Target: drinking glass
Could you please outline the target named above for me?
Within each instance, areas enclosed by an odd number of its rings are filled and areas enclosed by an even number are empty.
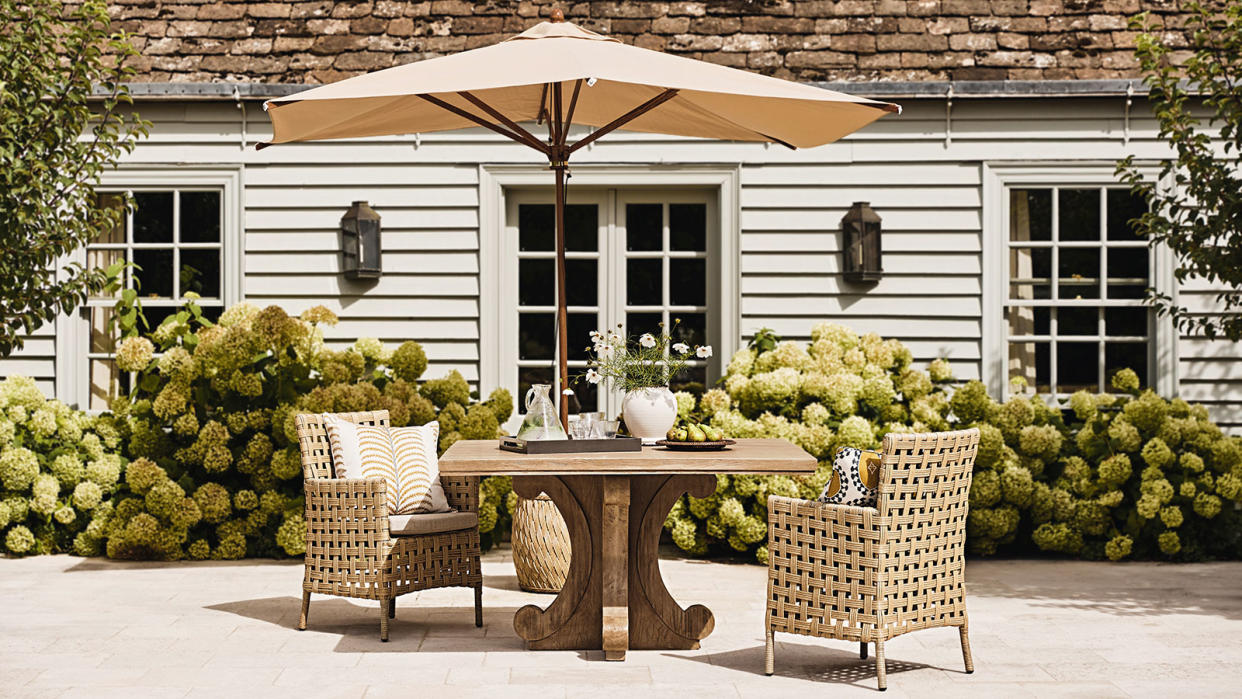
[[[615,438],[619,429],[620,420],[601,420],[596,423],[596,430],[598,438],[610,439]]]

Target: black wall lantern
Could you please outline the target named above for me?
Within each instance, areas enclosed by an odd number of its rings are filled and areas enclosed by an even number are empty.
[[[870,206],[868,202],[854,202],[842,220],[843,246],[843,271],[845,279],[852,282],[875,282],[882,279],[881,219]]]
[[[347,279],[379,279],[382,275],[381,240],[381,230],[380,217],[369,205],[367,201],[355,201],[341,219],[342,249],[343,260],[342,269]]]

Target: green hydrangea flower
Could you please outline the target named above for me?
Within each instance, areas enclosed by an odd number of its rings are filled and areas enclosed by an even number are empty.
[[[1130,478],[1133,472],[1131,461],[1126,454],[1120,453],[1110,457],[1101,462],[1098,468],[1099,481],[1106,487],[1113,488],[1121,486]]]
[[[1115,373],[1111,379],[1111,386],[1115,389],[1119,391],[1131,393],[1137,393],[1140,387],[1140,382],[1138,376],[1132,369],[1124,368]]]
[[[1193,503],[1193,509],[1196,514],[1206,519],[1212,519],[1220,513],[1222,508],[1222,502],[1221,498],[1209,493],[1200,493],[1195,496]]]
[[[39,472],[39,465],[38,458],[34,452],[23,447],[5,449],[0,455],[0,481],[6,490],[21,492],[28,490],[31,486]]]
[[[1019,431],[1019,450],[1026,455],[1047,461],[1055,458],[1061,449],[1063,437],[1054,425],[1028,425]]]
[[[1128,421],[1121,419],[1115,419],[1108,428],[1108,437],[1118,450],[1124,452],[1135,452],[1139,450],[1142,440],[1138,429]]]
[[[145,369],[151,362],[154,356],[155,348],[152,342],[148,338],[137,336],[132,336],[124,339],[118,344],[115,354],[117,366],[121,371],[139,372]]]
[[[952,413],[964,424],[970,424],[983,421],[991,410],[994,403],[988,393],[985,385],[979,381],[973,379],[953,393],[950,403]]]
[[[1181,542],[1178,533],[1173,531],[1167,531],[1160,534],[1157,539],[1159,548],[1162,553],[1172,556],[1178,553],[1181,549]]]
[[[932,361],[928,366],[928,374],[930,379],[936,383],[943,383],[953,381],[954,377],[951,364],[945,358],[939,358]]]
[[[76,485],[72,494],[72,499],[74,506],[83,511],[90,511],[97,507],[101,502],[104,494],[102,488],[96,483],[89,481],[85,481]]]
[[[189,544],[186,552],[188,557],[192,560],[205,560],[209,558],[211,554],[210,546],[206,540],[200,539],[196,539]]]
[[[30,552],[36,542],[34,535],[29,528],[23,525],[19,525],[10,529],[4,539],[5,547],[10,553],[20,555]]]
[[[1130,555],[1133,545],[1133,538],[1123,535],[1118,535],[1109,540],[1105,547],[1105,554],[1108,559],[1112,561],[1118,561],[1123,559]]]
[[[1073,555],[1079,553],[1083,547],[1083,540],[1081,534],[1069,525],[1062,523],[1045,523],[1036,528],[1032,534],[1032,540],[1040,550],[1064,553]]]
[[[505,423],[512,415],[514,407],[514,402],[512,394],[506,388],[497,388],[492,391],[484,405],[493,413],[499,423]]]
[[[206,522],[217,523],[224,521],[232,511],[229,493],[221,484],[208,482],[198,487],[193,494],[193,498]]]

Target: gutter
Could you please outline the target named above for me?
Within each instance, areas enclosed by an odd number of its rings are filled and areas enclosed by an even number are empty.
[[[884,99],[942,99],[952,95],[952,99],[996,98],[1064,98],[1145,96],[1147,91],[1140,78],[1097,80],[1015,80],[899,82],[810,82],[815,86],[854,95]],[[129,82],[128,86],[132,97],[137,100],[263,100],[287,96],[319,86],[310,84],[222,82]],[[102,96],[107,93],[96,87],[95,96]]]

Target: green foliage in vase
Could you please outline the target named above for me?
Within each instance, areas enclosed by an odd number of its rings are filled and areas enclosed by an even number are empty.
[[[111,416],[93,417],[55,400],[47,400],[33,380],[15,375],[0,382],[0,552],[16,555],[74,552],[80,555],[96,555],[101,551],[103,522],[108,518],[124,464],[119,452],[120,435]]]
[[[1236,342],[1242,338],[1242,186],[1242,3],[1232,2],[1207,6],[1192,1],[1185,6],[1189,51],[1168,42],[1163,18],[1143,13],[1132,19],[1130,29],[1136,33],[1136,54],[1159,129],[1159,139],[1169,144],[1177,156],[1162,163],[1159,178],[1146,177],[1132,156],[1118,163],[1117,172],[1148,205],[1148,211],[1136,219],[1137,231],[1155,245],[1166,245],[1177,257],[1176,279],[1199,278],[1219,288],[1211,314],[1195,313],[1170,296],[1151,289],[1147,298],[1162,313],[1169,314],[1183,331],[1200,331],[1209,337],[1222,336]]]
[[[888,432],[919,432],[978,427],[981,433],[967,524],[968,547],[973,554],[1052,552],[1085,558],[1189,560],[1242,557],[1242,438],[1226,436],[1209,418],[1205,408],[1142,390],[1135,372],[1123,369],[1112,378],[1115,392],[1097,395],[1082,391],[1055,407],[1036,396],[1023,394],[1021,381],[1014,384],[1017,394],[998,404],[978,380],[955,384],[948,361],[936,360],[924,371],[911,366],[911,353],[901,343],[826,323],[813,328],[811,343],[781,342],[765,353],[749,347],[732,356],[720,388],[707,391],[694,406],[678,406],[705,418],[732,437],[778,437],[797,444],[821,461],[814,476],[718,476],[718,490],[707,498],[682,497],[664,524],[679,547],[697,556],[727,547],[766,562],[766,502],[769,494],[815,499],[831,478],[831,456],[842,446],[876,448]]]
[[[88,294],[100,292],[115,269],[88,269],[74,262],[64,266],[58,277],[55,267],[58,260],[122,223],[125,203],[124,197],[98,197],[96,190],[100,175],[147,134],[150,124],[134,116],[126,83],[136,74],[127,61],[137,53],[124,33],[112,30],[106,1],[95,0],[72,4],[53,0],[0,0],[0,155],[0,246],[6,251],[0,258],[0,357],[22,346],[24,336],[84,301]]]

